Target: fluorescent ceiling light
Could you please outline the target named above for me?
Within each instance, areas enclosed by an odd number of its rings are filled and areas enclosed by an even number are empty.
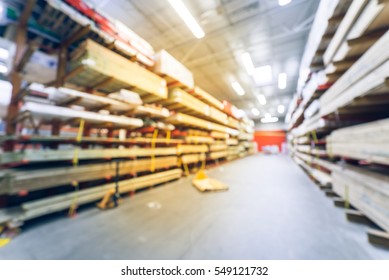
[[[5,60],[9,58],[9,51],[7,49],[3,48],[0,47],[0,59]]]
[[[273,123],[278,122],[278,117],[272,117],[268,118],[264,117],[266,118],[261,118],[261,123]]]
[[[265,118],[271,118],[271,114],[270,113],[266,113],[265,116]]]
[[[253,114],[253,115],[258,116],[260,113],[258,109],[256,108],[252,108],[251,111]]]
[[[242,57],[243,63],[249,75],[252,75],[254,71],[254,67],[250,54],[247,52],[246,52],[242,54]]]
[[[0,65],[0,73],[7,73],[8,72],[8,68],[4,65]]]
[[[266,103],[266,98],[263,94],[259,94],[257,97],[258,100],[261,105],[265,105]]]
[[[173,8],[185,23],[191,31],[195,37],[199,39],[204,37],[205,35],[204,31],[186,7],[181,0],[168,0],[168,1]]]
[[[283,114],[285,111],[285,106],[280,104],[280,106],[279,104],[277,110],[279,114]]]
[[[278,76],[278,88],[281,89],[285,89],[287,84],[287,74],[285,73],[280,73]]]
[[[293,0],[278,0],[279,6],[283,6],[288,4]]]
[[[266,65],[264,66],[258,67],[254,69],[253,76],[255,81],[257,85],[261,85],[270,83],[272,80],[272,69],[270,65]]]
[[[238,82],[235,81],[231,83],[231,85],[238,95],[243,96],[245,93],[244,89],[241,86]]]

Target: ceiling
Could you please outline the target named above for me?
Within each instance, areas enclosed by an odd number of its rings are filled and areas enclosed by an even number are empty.
[[[113,1],[105,0],[88,0],[94,7],[106,15],[121,21],[146,40],[154,47],[155,51],[165,49],[184,64],[194,73],[195,83],[220,99],[225,99],[247,112],[250,117],[254,119],[262,117],[266,113],[270,113],[274,116],[283,117],[285,113],[281,114],[277,113],[277,106],[282,103],[286,108],[296,88],[298,69],[308,35],[318,5],[320,0],[294,0],[286,6],[279,6],[277,0],[182,0],[204,30],[206,35],[201,39],[196,39],[181,19],[170,5],[167,0],[117,0]],[[266,65],[272,65],[273,81],[265,86],[258,87],[244,67],[241,56],[242,52],[249,52],[255,67]],[[277,78],[278,74],[283,72],[287,73],[287,86],[282,91],[278,89]],[[231,81],[238,81],[245,90],[245,95],[239,96],[231,86]],[[256,97],[259,94],[265,94],[267,101],[266,105],[261,105]],[[255,107],[260,111],[260,116],[254,116],[250,110]]]

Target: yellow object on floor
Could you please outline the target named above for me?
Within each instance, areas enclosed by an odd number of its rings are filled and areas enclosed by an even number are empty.
[[[193,180],[192,179],[192,183],[199,191],[203,192],[208,191],[224,191],[228,190],[228,186],[222,183],[217,180],[209,178],[205,173],[204,170],[200,170],[195,176]]]
[[[0,238],[0,248],[6,246],[11,240],[12,239],[6,238]]]

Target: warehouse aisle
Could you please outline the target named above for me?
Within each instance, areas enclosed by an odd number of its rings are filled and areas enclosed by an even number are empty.
[[[22,234],[5,247],[0,249],[0,259],[209,259],[389,259],[389,252],[373,247],[367,241],[365,227],[347,222],[341,209],[335,208],[330,201],[287,156],[275,156],[255,155],[217,167],[207,173],[231,186],[230,191],[222,193],[200,193],[190,185],[190,179],[186,178],[139,194],[130,199],[126,199],[118,209],[102,212],[94,208],[83,210],[76,219],[58,218],[51,222],[27,228]]]

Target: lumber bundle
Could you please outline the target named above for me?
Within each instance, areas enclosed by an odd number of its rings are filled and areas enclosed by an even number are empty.
[[[22,191],[27,191],[29,192],[53,187],[74,184],[75,181],[79,183],[101,179],[115,178],[116,174],[116,163],[118,166],[119,176],[134,174],[138,172],[150,171],[152,167],[152,171],[170,167],[177,166],[177,156],[168,156],[166,157],[161,157],[141,159],[127,160],[117,162],[110,162],[55,168],[45,168],[41,169],[24,171],[8,169],[0,174],[0,194],[16,194]]]
[[[174,124],[179,125],[189,126],[196,127],[208,130],[214,130],[216,131],[226,133],[222,136],[225,136],[225,134],[238,135],[239,133],[237,130],[229,128],[225,126],[221,125],[211,122],[198,118],[181,113],[176,113],[178,114],[173,115],[168,118],[168,121]],[[218,135],[221,136],[221,134]]]
[[[208,151],[208,146],[206,145],[178,145],[177,148],[177,154],[197,153],[206,152]]]
[[[174,110],[185,113],[201,117],[210,117],[210,107],[206,104],[179,88],[175,88],[170,90],[169,91],[169,98],[163,104],[171,110]]]
[[[50,121],[54,119],[65,121],[69,121],[77,119],[82,119],[91,124],[103,126],[107,127],[126,128],[134,128],[143,126],[143,121],[139,119],[122,116],[111,115],[101,114],[94,112],[84,111],[63,107],[40,103],[30,102],[26,102],[21,109],[20,116],[23,117],[28,116],[32,116],[36,120],[41,121]]]
[[[349,127],[333,131],[327,138],[327,148],[328,152],[334,155],[363,160],[374,163],[389,165],[389,119],[386,119]]]
[[[70,83],[80,86],[97,89],[109,93],[117,91],[121,89],[130,87],[142,96],[143,100],[147,99],[147,103],[153,102],[167,98],[167,94],[166,81],[162,78],[137,64],[102,46],[90,40],[88,40],[80,46],[73,55],[73,60],[70,64],[70,71],[65,79]]]
[[[213,96],[199,87],[197,86],[196,85],[194,89],[191,93],[199,99],[208,104],[220,110],[223,110],[224,108],[224,107],[223,103]]]
[[[198,143],[205,144],[210,144],[214,142],[214,139],[212,137],[204,136],[186,136],[185,138],[185,142],[189,143],[193,143],[198,144]]]
[[[199,154],[186,154],[181,156],[181,162],[184,164],[188,164],[202,162],[206,159],[205,153],[201,153]]]
[[[386,87],[386,81],[389,71],[389,51],[386,47],[389,43],[389,30],[340,78],[337,81],[320,99],[320,115],[323,116],[327,115],[348,104],[358,97],[365,95],[370,91],[374,95],[374,89],[382,86]]]
[[[77,205],[81,205],[97,201],[103,197],[107,192],[115,188],[115,183],[111,183],[96,187],[65,194],[37,200],[31,202],[23,203],[21,206],[21,214],[14,216],[13,220],[22,222],[41,216],[63,210],[69,209],[74,202],[77,196]],[[180,178],[182,174],[182,169],[174,169],[168,171],[160,172],[135,178],[124,180],[119,182],[119,193],[126,193],[147,187],[156,185],[176,179]]]
[[[315,156],[308,155],[303,153],[295,152],[294,155],[305,162],[307,164],[312,167],[316,166],[322,167],[332,172],[334,170],[339,169],[339,165],[330,161],[319,158]]]
[[[228,150],[227,149],[227,144],[216,143],[214,144],[213,144],[209,146],[209,150],[213,152],[214,151]]]
[[[313,168],[307,164],[301,159],[297,157],[293,157],[294,161],[304,169],[310,175],[323,186],[328,185],[332,183],[332,180],[331,175],[330,175],[327,173],[317,169]]]
[[[130,112],[137,116],[149,117],[154,119],[158,119],[165,118],[169,117],[170,113],[168,109],[166,108],[154,106],[147,104],[143,106],[138,106]]]
[[[332,173],[333,189],[337,194],[359,210],[371,220],[388,232],[389,232],[389,177],[375,172],[368,171],[362,168],[354,167],[346,164],[341,170],[337,170]]]
[[[167,155],[177,155],[177,148],[173,147],[165,148],[142,148],[132,147],[134,148],[118,149],[82,149],[78,150],[74,149],[64,150],[29,150],[14,152],[7,152],[0,154],[0,164],[19,163],[45,162],[52,161],[71,161],[77,154],[78,160],[101,159],[126,158],[158,156]]]
[[[162,50],[156,53],[154,57],[155,63],[153,71],[164,78],[167,82],[167,86],[174,86],[184,88],[193,89],[194,85],[194,81],[192,72],[188,70],[185,66],[178,61],[170,54],[166,50]]]
[[[211,159],[216,159],[223,158],[227,157],[228,153],[227,151],[219,151],[215,152],[211,152],[208,154],[208,158]]]

